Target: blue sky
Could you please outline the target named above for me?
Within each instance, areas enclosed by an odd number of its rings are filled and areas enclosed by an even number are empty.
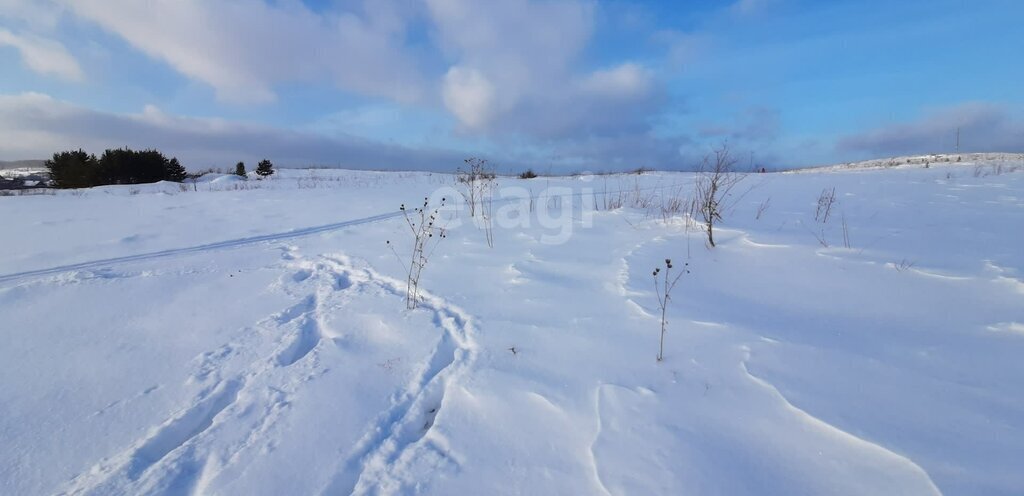
[[[282,165],[452,169],[467,155],[482,155],[507,170],[529,167],[555,171],[693,167],[712,146],[726,143],[743,162],[782,168],[896,155],[952,151],[960,127],[962,151],[1024,151],[1024,1],[679,0],[674,2],[565,0],[223,0],[0,0],[0,159],[40,158],[66,148],[155,147],[182,158],[193,169],[268,158]]]

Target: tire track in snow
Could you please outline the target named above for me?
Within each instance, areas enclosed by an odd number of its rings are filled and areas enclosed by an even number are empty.
[[[405,215],[401,210],[357,219],[298,229],[290,231],[234,239],[193,246],[163,250],[153,252],[82,262],[20,272],[0,275],[0,283],[26,278],[57,274],[65,272],[100,268],[112,265],[206,252],[221,249],[233,248],[267,242],[288,240],[360,225],[369,224],[392,219]],[[570,193],[549,195],[541,194],[529,197],[531,201],[538,201],[542,199],[583,197],[594,192],[575,191]],[[640,191],[671,188],[684,183],[639,188]],[[496,200],[495,205],[500,205],[522,200],[523,199],[514,197]],[[611,191],[602,191],[602,195],[627,192],[638,190],[634,188]]]
[[[413,484],[420,483],[410,471],[415,463],[422,462],[432,456],[438,464],[449,458],[442,446],[443,438],[434,430],[435,420],[443,409],[446,389],[464,373],[476,358],[475,331],[471,319],[462,309],[422,289],[418,309],[433,312],[434,323],[444,331],[416,379],[393,397],[391,407],[381,413],[339,467],[321,494],[364,494],[393,493]],[[336,270],[350,278],[376,284],[399,298],[405,299],[405,283],[377,273],[368,268],[356,269],[346,258],[331,258]]]
[[[373,223],[391,219],[403,215],[402,211],[397,211],[363,218],[318,226],[298,229],[291,231],[235,239],[193,246],[158,251],[147,253],[102,259],[2,275],[0,275],[0,283],[26,278],[49,275],[72,271],[99,268],[123,263],[152,260],[162,258],[206,252],[214,250],[232,248],[267,242],[287,240],[340,229],[348,227]]]

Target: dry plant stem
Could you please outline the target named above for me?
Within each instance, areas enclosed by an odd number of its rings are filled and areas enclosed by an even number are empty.
[[[656,361],[661,362],[664,358],[664,339],[667,328],[667,307],[670,300],[671,302],[671,292],[674,288],[683,274],[688,273],[688,264],[684,264],[684,269],[674,278],[670,279],[670,273],[673,266],[670,259],[665,259],[664,279],[663,284],[659,284],[659,275],[661,272],[661,268],[656,268],[652,274],[656,293],[661,313],[661,326],[659,342],[659,350]]]
[[[846,220],[845,213],[843,213],[841,217],[843,235],[844,247],[849,250],[851,246],[850,241],[848,229],[848,224]]]
[[[469,158],[464,160],[466,168],[457,170],[456,175],[457,182],[465,187],[462,193],[469,207],[471,217],[475,217],[478,205],[482,202],[485,195],[489,195],[494,186],[496,175],[492,168],[489,167],[486,160],[477,158]]]
[[[422,273],[441,240],[446,237],[446,229],[437,225],[439,218],[439,207],[432,210],[429,207],[429,201],[426,197],[422,206],[411,210],[407,209],[404,204],[400,207],[414,240],[409,265],[404,263],[389,240],[387,243],[404,268],[407,272],[407,286],[406,301],[408,310],[417,307],[419,299],[419,285]],[[441,202],[441,208],[445,203],[444,197]]]
[[[836,201],[836,194],[835,189],[833,186],[831,189],[827,188],[823,189],[818,199],[815,216],[815,220],[826,224],[830,218],[831,210]]]
[[[759,205],[757,211],[755,219],[758,220],[760,219],[770,206],[771,198],[768,198]]]
[[[488,190],[486,197],[481,202],[481,213],[486,241],[489,248],[494,248],[494,241],[492,221],[492,217],[493,197]]]
[[[893,264],[894,268],[899,272],[903,272],[913,267],[916,262],[910,261],[906,259],[903,259],[898,263]]]
[[[465,189],[461,192],[469,207],[470,216],[476,218],[479,211],[481,222],[476,225],[483,228],[488,246],[492,248],[494,244],[491,214],[492,210],[493,194],[496,184],[496,175],[493,169],[489,167],[486,160],[475,158],[464,159],[467,168],[458,170],[456,174],[457,181]]]

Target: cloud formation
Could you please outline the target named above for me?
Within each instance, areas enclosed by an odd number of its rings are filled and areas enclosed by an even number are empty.
[[[1024,152],[1024,121],[1011,115],[1007,109],[990,103],[971,102],[933,111],[914,121],[886,126],[877,129],[842,137],[837,142],[836,149],[841,152],[850,152],[876,157],[945,152],[954,152],[956,145],[957,129],[960,133],[960,152]]]
[[[31,34],[17,34],[5,29],[0,28],[0,47],[9,46],[18,50],[24,63],[34,72],[47,75],[53,75],[66,80],[75,81],[81,81],[84,75],[77,61],[66,49],[62,44],[56,41]]]
[[[275,101],[282,84],[330,82],[350,95],[445,111],[456,118],[461,132],[478,136],[527,137],[547,140],[580,139],[595,133],[608,135],[648,131],[648,114],[664,97],[663,83],[653,70],[633,60],[612,61],[593,68],[581,60],[594,32],[596,3],[589,0],[356,0],[334,3],[314,9],[299,0],[234,0],[226,3],[197,0],[37,0],[0,0],[0,15],[26,18],[36,10],[54,12],[98,26],[185,76],[213,88],[219,100],[237,104],[263,104]]]
[[[409,21],[403,0],[365,0],[358,10],[315,12],[297,0],[266,3],[262,0],[237,0],[229,2],[209,2],[201,0],[161,0],[142,2],[131,0],[58,0],[77,16],[95,23],[152,57],[164,61],[180,73],[213,86],[220,100],[240,103],[267,102],[275,100],[274,85],[288,82],[331,81],[339,87],[360,94],[410,102],[420,98],[425,84],[414,57],[405,48],[405,31]]]
[[[89,110],[36,92],[11,96],[0,96],[0,132],[5,138],[0,144],[0,159],[38,158],[47,157],[57,151],[81,147],[93,153],[116,147],[155,148],[178,157],[190,168],[225,167],[241,160],[249,162],[267,157],[284,166],[319,166],[380,169],[450,170],[464,158],[462,153],[436,149],[416,149],[376,142],[350,136],[326,136],[216,119],[185,118],[169,115],[150,105],[139,114],[116,114]]]
[[[478,154],[461,150],[425,147],[410,147],[362,138],[334,131],[330,136],[308,131],[296,131],[221,119],[181,117],[167,114],[154,106],[146,106],[140,113],[126,114],[100,112],[55,99],[39,92],[0,96],[0,132],[6,139],[0,143],[0,160],[48,157],[56,151],[81,148],[94,153],[115,147],[155,148],[178,157],[190,168],[225,167],[241,160],[248,162],[268,157],[279,165],[296,167],[315,166],[372,169],[452,171],[468,156]],[[528,167],[557,172],[652,167],[680,168],[690,165],[680,160],[679,147],[687,142],[686,138],[665,139],[642,133],[603,137],[589,136],[564,140],[541,147],[509,147],[501,149],[497,157],[488,157],[503,171],[518,171]]]
[[[647,131],[646,114],[663,96],[663,91],[653,71],[636,62],[626,61],[595,69],[582,68],[580,59],[592,36],[595,22],[594,3],[578,0],[496,0],[485,2],[470,0],[426,0],[429,15],[437,30],[441,50],[451,65],[442,83],[445,107],[458,118],[464,132],[480,134],[508,134],[545,139],[582,139],[594,134],[609,135]]]

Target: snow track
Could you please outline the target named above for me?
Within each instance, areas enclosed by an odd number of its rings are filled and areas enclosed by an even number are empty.
[[[343,293],[379,290],[393,298],[396,308],[404,304],[404,283],[381,275],[342,256],[323,256],[310,261],[296,256],[294,249],[287,249],[282,257],[286,268],[291,271],[285,291],[299,295],[299,302],[260,321],[237,342],[228,343],[197,357],[196,367],[186,384],[202,384],[202,390],[184,407],[125,450],[100,462],[72,480],[62,493],[68,494],[129,494],[142,493],[203,494],[209,483],[226,469],[241,470],[252,460],[241,452],[272,449],[276,440],[269,434],[305,384],[330,369],[319,352],[322,347],[336,344],[325,322],[330,313],[345,306]],[[429,459],[441,465],[448,456],[433,428],[443,408],[446,389],[465,372],[475,356],[472,322],[466,313],[437,296],[424,292],[417,312],[427,311],[441,332],[430,354],[421,360],[416,377],[393,394],[390,407],[378,414],[355,445],[339,449],[343,455],[324,493],[391,493],[411,483],[422,484],[424,477],[413,465]],[[241,374],[231,370],[239,361],[243,362]],[[253,350],[268,350],[262,357]]]
[[[363,218],[283,232],[235,239],[193,246],[91,261],[0,275],[0,283],[26,278],[49,275],[72,271],[100,268],[130,262],[149,261],[157,259],[182,255],[201,253],[215,250],[233,248],[262,243],[288,240],[360,225],[383,221],[401,216],[402,212],[398,211]]]
[[[439,433],[434,430],[436,419],[441,413],[447,388],[466,372],[476,355],[475,331],[467,313],[443,299],[422,290],[419,308],[432,312],[434,323],[444,331],[416,378],[393,397],[392,406],[380,414],[335,473],[323,494],[388,494],[396,492],[406,486],[424,482],[411,476],[418,469],[414,465],[428,459],[436,467],[449,459]],[[334,268],[355,279],[377,284],[399,298],[405,298],[404,283],[378,274],[366,268],[354,273],[347,259],[329,259]]]

